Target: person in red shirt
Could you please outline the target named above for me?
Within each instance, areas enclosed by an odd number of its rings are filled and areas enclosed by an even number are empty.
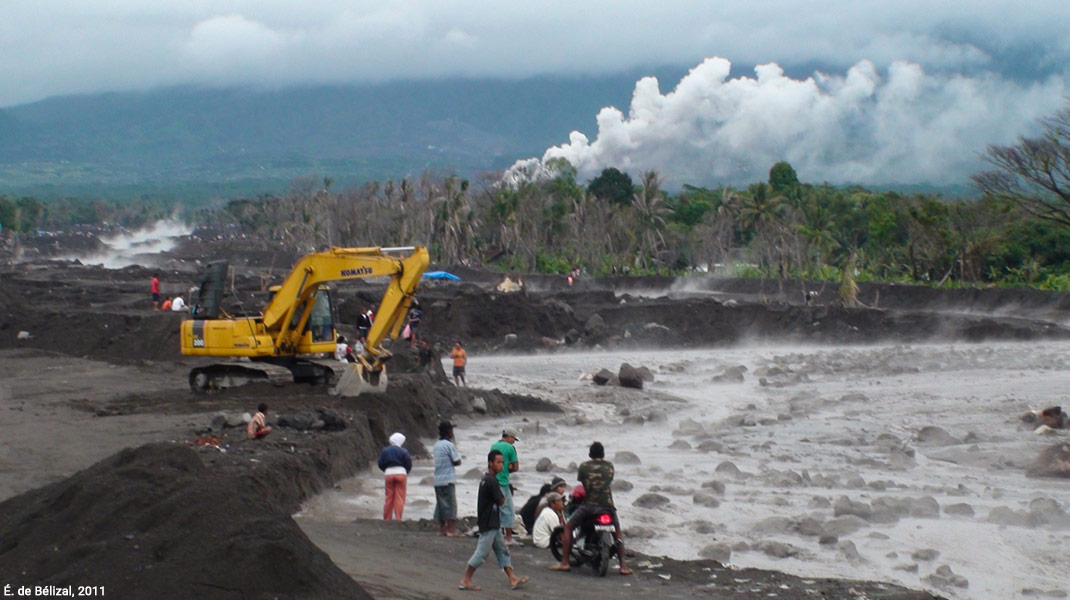
[[[153,311],[159,310],[160,304],[160,284],[158,274],[154,272],[151,284],[151,291],[153,303]]]

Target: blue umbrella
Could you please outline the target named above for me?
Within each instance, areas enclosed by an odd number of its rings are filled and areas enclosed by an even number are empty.
[[[423,278],[432,279],[445,280],[456,281],[460,281],[459,277],[445,271],[434,271],[430,272],[425,272],[422,276]]]

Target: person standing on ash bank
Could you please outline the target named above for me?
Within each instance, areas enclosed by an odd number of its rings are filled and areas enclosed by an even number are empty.
[[[495,450],[501,452],[503,456],[504,467],[497,475],[497,480],[502,489],[505,500],[501,507],[500,512],[501,527],[505,534],[505,543],[510,546],[519,543],[513,540],[513,530],[515,522],[515,513],[512,490],[510,479],[510,473],[517,472],[519,468],[517,452],[514,445],[518,439],[518,431],[514,428],[505,428],[502,434],[502,438],[491,446],[491,450]]]

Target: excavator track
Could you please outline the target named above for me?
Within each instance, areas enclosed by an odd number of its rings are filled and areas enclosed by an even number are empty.
[[[189,383],[192,390],[197,393],[204,393],[237,387],[257,382],[265,382],[280,386],[293,383],[294,379],[293,373],[285,367],[263,362],[226,362],[197,367],[191,370],[189,377]]]
[[[342,362],[334,359],[303,359],[303,362],[310,365],[319,373],[316,378],[317,383],[321,383],[329,388],[335,386],[338,381],[342,378],[348,367],[349,363]]]

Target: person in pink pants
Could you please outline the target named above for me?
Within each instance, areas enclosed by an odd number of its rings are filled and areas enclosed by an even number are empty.
[[[385,475],[385,498],[383,514],[385,520],[391,520],[392,514],[397,520],[401,520],[406,496],[407,480],[407,474],[411,471],[412,465],[411,457],[408,451],[402,447],[406,439],[403,434],[396,432],[389,437],[390,445],[383,449],[378,460],[378,465]]]

